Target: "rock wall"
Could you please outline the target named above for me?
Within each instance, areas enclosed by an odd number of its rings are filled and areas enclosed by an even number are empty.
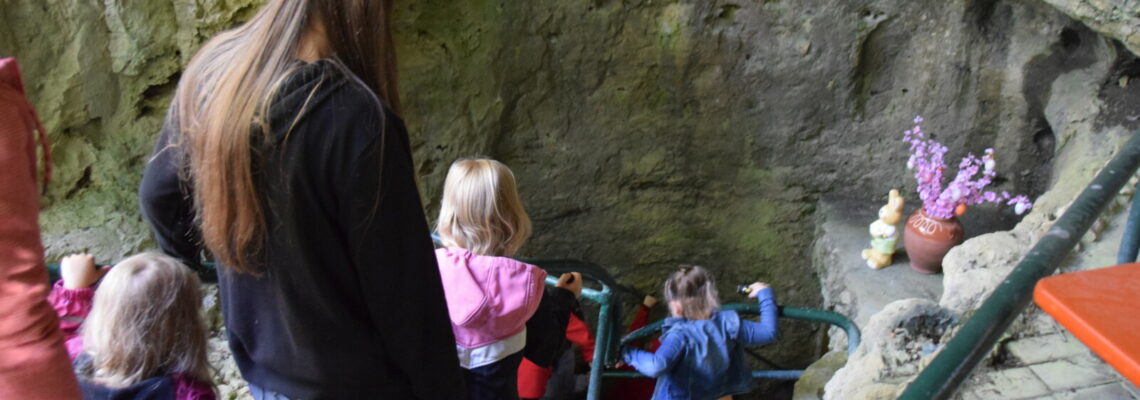
[[[1126,0],[1043,0],[1104,35],[1121,41],[1131,52],[1140,54],[1140,4]]]
[[[894,399],[955,333],[956,323],[950,324],[930,346],[915,346],[912,341],[892,342],[881,338],[913,333],[911,329],[883,332],[881,323],[906,318],[928,318],[939,315],[959,316],[967,320],[1034,245],[1136,129],[1136,105],[1140,103],[1140,92],[1131,84],[1137,59],[1128,49],[1133,45],[1093,35],[1091,29],[1056,20],[1037,19],[1032,29],[1015,29],[1012,38],[1017,49],[1051,49],[1042,53],[1020,52],[1014,57],[1026,66],[1025,80],[1036,79],[1035,66],[1054,65],[1065,69],[1059,74],[1031,85],[1046,95],[1039,106],[1054,140],[1055,156],[1046,192],[1037,198],[1033,211],[1011,230],[980,235],[951,250],[944,260],[943,292],[939,303],[908,309],[916,300],[899,300],[872,317],[865,335],[870,338],[827,385],[825,398],[843,398]],[[1068,335],[1064,329],[1032,303],[1007,331],[1001,341],[960,388],[955,398],[1021,397],[1013,393],[1036,382],[1001,378],[1023,372],[1027,364],[1041,361],[1024,359],[1026,354],[1049,361]],[[1062,272],[1113,265],[1126,208],[1135,190],[1131,185],[1117,197],[1070,256],[1061,263]],[[1078,365],[1058,362],[1061,375],[1091,371],[1105,374],[1097,385],[1113,386],[1118,377],[1089,355],[1090,362]],[[1033,21],[1029,16],[1042,14],[1039,8],[1015,6],[1015,21]],[[1042,48],[1051,39],[1034,33],[1056,29],[1062,23],[1060,41]],[[1012,345],[1023,339],[1038,345],[1030,349]],[[1055,392],[1070,394],[1081,386]],[[1089,352],[1078,345],[1072,354]],[[1038,384],[1046,393],[1057,388]],[[1107,232],[1115,234],[1114,238],[1099,240]],[[1100,32],[1103,28],[1089,24]]]
[[[31,96],[53,143],[55,174],[41,218],[49,260],[61,257],[65,252],[84,251],[95,253],[100,260],[114,260],[154,245],[138,211],[135,190],[182,68],[202,41],[255,11],[252,1],[204,1],[184,0],[139,2],[66,0],[52,2],[0,0],[0,55],[19,58]]]
[[[818,306],[820,289],[808,263],[814,199],[821,194],[843,192],[855,197],[877,198],[893,187],[910,188],[900,133],[917,113],[926,116],[926,128],[952,149],[948,158],[994,146],[1002,173],[995,188],[1038,195],[1049,186],[1054,151],[1085,131],[1057,132],[1047,113],[1057,77],[1112,56],[1090,52],[1090,44],[1116,51],[1086,27],[1040,2],[1029,0],[691,1],[613,0],[563,1],[407,0],[397,4],[397,34],[403,101],[429,215],[434,213],[447,165],[457,157],[484,154],[503,160],[514,169],[537,232],[524,254],[584,258],[612,267],[619,279],[648,292],[659,292],[660,281],[679,263],[700,263],[716,270],[726,299],[731,285],[759,279],[774,283],[784,304]],[[0,55],[20,56],[36,103],[54,141],[58,175],[41,218],[51,259],[72,251],[91,251],[108,261],[153,245],[136,209],[134,190],[182,67],[203,39],[250,16],[261,0],[53,1],[0,0]],[[815,327],[790,322],[774,357],[785,365],[803,366],[816,355],[806,349],[819,341]]]

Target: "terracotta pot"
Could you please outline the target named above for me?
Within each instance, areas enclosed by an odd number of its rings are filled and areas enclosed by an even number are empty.
[[[904,245],[913,270],[926,274],[933,274],[941,272],[943,258],[951,248],[962,243],[964,239],[964,232],[961,224],[956,217],[945,219],[928,216],[923,209],[919,209],[907,219],[905,230]]]

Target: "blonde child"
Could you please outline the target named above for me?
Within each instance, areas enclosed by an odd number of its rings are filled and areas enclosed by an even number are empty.
[[[557,358],[570,312],[581,290],[581,276],[576,274],[563,274],[556,289],[544,290],[546,273],[539,268],[510,258],[530,236],[531,223],[521,203],[512,171],[498,161],[482,158],[459,160],[452,164],[445,182],[440,214],[436,230],[444,246],[435,250],[456,342],[456,348],[471,400],[494,399],[517,399],[517,371],[522,357],[542,366],[550,366]]]
[[[97,268],[92,255],[69,255],[61,261],[61,280],[54,285],[49,300],[59,316],[68,352],[73,360],[84,398],[109,398],[201,400],[215,400],[206,353],[206,329],[200,315],[201,296],[198,277],[180,262],[170,257],[154,253],[145,253],[130,257],[111,267]]]
[[[625,348],[623,356],[625,362],[647,376],[658,378],[652,400],[673,399],[710,400],[748,392],[751,384],[751,372],[743,352],[743,346],[769,343],[777,339],[777,311],[773,290],[765,284],[758,282],[751,284],[749,297],[758,299],[760,307],[760,321],[756,322],[744,320],[734,311],[719,311],[719,299],[712,275],[704,268],[697,266],[684,266],[670,276],[664,286],[665,298],[672,317],[665,320],[660,347],[653,353],[630,347]]]

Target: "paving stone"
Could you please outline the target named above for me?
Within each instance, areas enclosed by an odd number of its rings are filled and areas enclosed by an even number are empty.
[[[1137,398],[1121,383],[1111,383],[1108,384],[1078,389],[1058,392],[1052,395],[1056,398],[1066,400],[1133,400]]]
[[[1095,357],[1075,357],[1067,359],[1059,360],[1033,365],[1028,366],[1051,390],[1056,391],[1089,387],[1111,382],[1118,381],[1118,377],[1110,367]]]
[[[1040,396],[1049,395],[1051,391],[1029,368],[1022,367],[990,372],[971,380],[969,386],[969,390],[959,397],[963,400],[1010,399],[1022,399]]]
[[[1087,347],[1077,339],[1067,334],[1050,335],[1026,338],[1008,342],[1003,346],[1007,351],[1026,365],[1036,364],[1066,358],[1077,355],[1089,354]]]
[[[1140,399],[1140,389],[1137,388],[1137,386],[1125,380],[1124,382],[1123,380],[1123,386],[1130,391],[1134,398]]]

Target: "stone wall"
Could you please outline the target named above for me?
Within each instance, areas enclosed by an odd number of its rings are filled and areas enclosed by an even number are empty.
[[[867,332],[868,340],[826,386],[825,398],[838,399],[855,398],[880,399],[895,398],[954,334],[958,322],[968,319],[1050,227],[1135,130],[1140,93],[1130,81],[1135,77],[1136,57],[1128,49],[1128,44],[1096,35],[1088,28],[1064,23],[1059,39],[1044,53],[1021,52],[1015,57],[1026,61],[1025,66],[1068,66],[1063,72],[1031,86],[1047,94],[1039,106],[1054,139],[1055,157],[1046,192],[1037,198],[1033,211],[1010,230],[977,235],[949,252],[943,264],[943,290],[939,302],[910,308],[917,300],[899,300],[872,317]],[[1134,398],[1136,394],[1107,395],[1103,393],[1125,393],[1122,379],[1092,355],[1049,316],[1031,303],[966,382],[962,384],[954,398],[1027,398],[1055,393],[1058,397],[1085,398]],[[1065,272],[1113,265],[1125,212],[1135,190],[1131,184],[1118,196],[1060,268]],[[928,346],[916,346],[913,341],[892,342],[883,338],[914,333],[898,321],[950,315],[948,326]],[[1016,49],[1039,48],[1052,39],[1035,33],[1056,30],[1058,20],[1035,20],[1036,28],[1014,31],[1012,38]],[[1023,5],[1015,7],[1016,20],[1030,20],[1041,10]],[[1030,369],[1043,371],[1039,377],[1017,378]],[[1038,75],[1029,67],[1023,76],[1027,82]],[[1116,237],[1100,241],[1105,232],[1115,232]]]
[[[0,55],[19,58],[31,96],[53,143],[55,174],[41,218],[49,260],[74,251],[94,252],[100,260],[111,261],[153,245],[149,234],[139,215],[135,190],[183,65],[203,40],[254,11],[251,1],[202,1],[186,0],[138,2],[69,0],[48,2],[16,0],[0,0]]]
[[[1098,32],[1122,42],[1131,52],[1140,54],[1140,4],[1129,0],[1043,0],[1085,24]]]
[[[402,96],[429,215],[434,213],[447,165],[457,157],[483,154],[512,165],[537,232],[524,254],[584,258],[612,267],[619,279],[647,292],[659,292],[660,281],[679,263],[700,263],[716,270],[727,300],[733,284],[759,279],[774,283],[784,305],[818,306],[820,289],[809,264],[814,199],[829,192],[876,199],[892,187],[910,188],[901,133],[917,113],[926,116],[925,128],[951,148],[950,158],[995,147],[1001,172],[996,189],[1039,195],[1049,186],[1054,151],[1079,132],[1056,132],[1046,112],[1056,77],[1099,60],[1087,44],[1114,47],[1076,21],[1041,2],[1029,0],[692,1],[612,0],[557,1],[405,0],[396,7]],[[260,0],[54,1],[0,0],[0,54],[21,57],[34,100],[54,140],[58,175],[41,218],[51,259],[72,251],[91,251],[108,261],[153,245],[136,209],[134,189],[182,67],[203,39],[250,16]],[[811,326],[790,324],[775,358],[786,365],[803,366],[816,355],[805,349],[818,341]]]

